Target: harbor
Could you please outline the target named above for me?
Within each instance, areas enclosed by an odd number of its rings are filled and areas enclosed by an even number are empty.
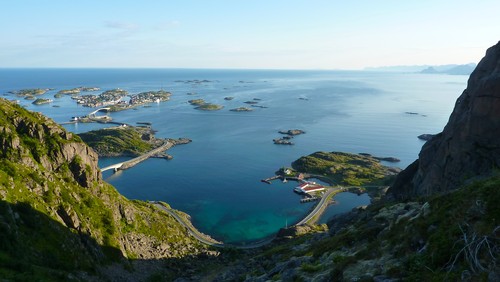
[[[299,184],[295,187],[292,191],[302,196],[299,203],[306,203],[320,200],[321,198],[318,194],[322,194],[331,186],[326,186],[318,183],[314,181],[306,180],[309,179],[314,179],[317,177],[307,174],[303,174],[301,173],[297,176],[293,176],[277,175],[267,178],[261,180],[261,182],[268,184],[272,184],[272,182],[276,180],[280,180],[284,183],[290,181],[294,181]]]

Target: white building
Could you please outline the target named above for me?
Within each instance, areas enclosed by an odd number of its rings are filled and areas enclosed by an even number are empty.
[[[295,191],[298,193],[304,194],[308,194],[313,192],[317,192],[325,190],[324,186],[321,185],[314,182],[304,182],[294,188],[294,192]]]

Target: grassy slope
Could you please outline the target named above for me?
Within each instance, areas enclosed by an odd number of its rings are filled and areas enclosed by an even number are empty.
[[[298,281],[305,277],[312,277],[319,275],[330,281],[338,281],[343,280],[345,269],[358,267],[359,278],[367,271],[375,275],[382,275],[407,281],[459,281],[462,275],[472,277],[473,281],[487,281],[488,273],[498,266],[500,246],[500,204],[500,175],[489,179],[477,182],[451,193],[420,200],[430,204],[430,212],[428,216],[421,216],[412,220],[406,218],[397,222],[395,218],[387,222],[378,221],[375,216],[385,209],[392,207],[398,203],[381,203],[370,206],[358,216],[347,220],[335,234],[325,238],[306,243],[306,247],[296,248],[313,235],[308,235],[274,246],[255,258],[262,265],[271,267],[279,261],[287,261],[294,257],[310,257],[311,259],[299,266],[299,274],[295,276]],[[370,263],[381,267],[369,268]],[[263,273],[252,273],[257,276]],[[369,266],[360,267],[364,263]]]
[[[292,163],[292,167],[298,171],[322,175],[331,179],[335,183],[343,185],[362,185],[378,183],[385,178],[387,172],[387,168],[381,165],[379,161],[373,158],[355,154],[336,152],[317,152],[310,155],[302,157]]]
[[[83,271],[93,274],[99,266],[118,261],[125,262],[125,258],[152,257],[181,257],[198,253],[205,248],[186,234],[186,230],[171,217],[148,203],[128,200],[122,196],[109,184],[96,181],[88,187],[83,187],[74,179],[70,169],[72,162],[80,162],[81,158],[76,157],[72,160],[63,162],[55,171],[47,169],[39,162],[43,158],[52,160],[61,155],[59,150],[62,142],[73,142],[85,146],[75,134],[68,141],[59,134],[46,135],[41,143],[37,137],[38,131],[30,132],[11,124],[12,120],[21,120],[20,124],[27,128],[34,128],[40,130],[56,124],[38,114],[29,112],[18,106],[0,99],[0,144],[3,148],[3,154],[0,160],[0,277],[16,280],[68,280],[68,274]],[[143,250],[135,248],[126,248],[126,241],[133,245],[137,243],[126,239],[132,237],[147,243],[152,241],[159,245],[168,245],[169,252],[164,254],[155,253],[155,246],[146,246]],[[87,165],[87,170],[93,170],[98,168]],[[62,134],[68,134],[60,127]]]
[[[118,128],[114,128],[95,130],[80,134],[81,139],[86,143],[100,155],[112,156],[115,155],[122,155],[137,156],[152,149],[152,145],[149,143],[141,139],[143,132],[136,128],[132,127],[122,127]]]

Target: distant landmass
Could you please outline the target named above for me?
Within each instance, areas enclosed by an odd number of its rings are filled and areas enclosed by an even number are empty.
[[[439,73],[443,74],[458,75],[470,75],[475,68],[477,63],[469,63],[467,64],[459,64],[437,65],[424,65],[392,66],[370,67],[365,68],[365,70],[374,71],[400,72],[424,73],[433,74]]]

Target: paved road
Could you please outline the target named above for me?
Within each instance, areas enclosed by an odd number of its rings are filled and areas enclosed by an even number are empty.
[[[102,168],[101,171],[105,171],[111,169],[117,169],[124,170],[134,166],[143,161],[149,158],[154,155],[167,150],[171,148],[174,144],[172,142],[168,141],[166,143],[161,146],[157,148],[147,152],[144,154],[140,156],[127,161],[112,165]]]
[[[328,203],[329,198],[332,193],[337,192],[343,188],[341,187],[337,187],[339,188],[331,188],[325,193],[323,195],[321,199],[312,212],[307,215],[306,217],[296,224],[294,225],[301,225],[305,224],[320,212],[324,207],[324,205]]]

